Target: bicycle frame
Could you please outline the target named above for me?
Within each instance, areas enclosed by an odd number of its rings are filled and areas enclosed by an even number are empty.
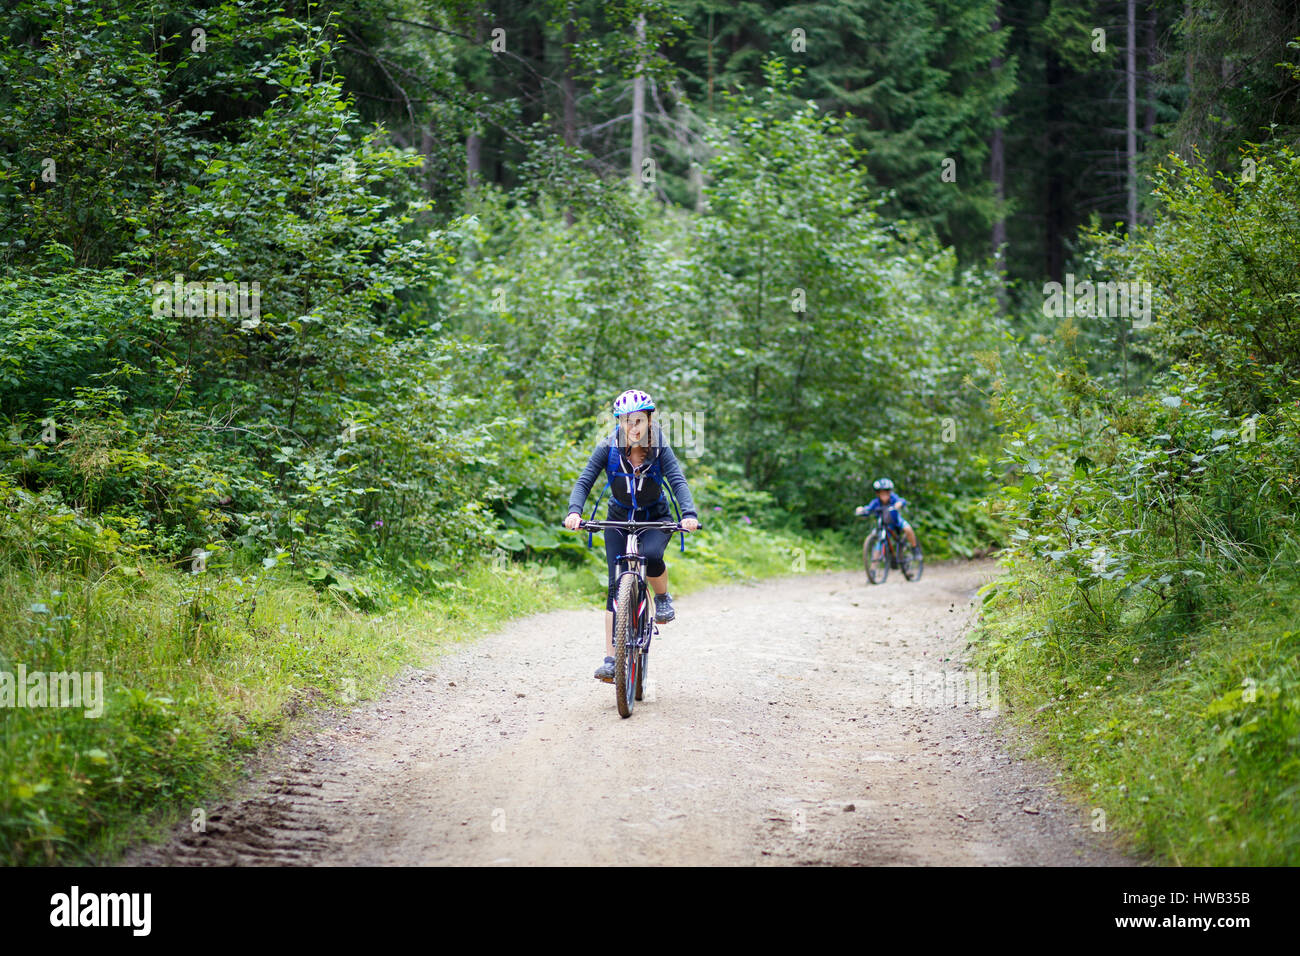
[[[880,547],[884,549],[887,541],[889,546],[888,554],[892,559],[896,559],[902,546],[902,531],[893,527],[885,522],[884,510],[877,515],[877,523],[876,528],[877,532],[883,532],[880,537]]]

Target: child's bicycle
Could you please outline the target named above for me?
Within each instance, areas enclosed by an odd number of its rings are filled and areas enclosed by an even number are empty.
[[[876,528],[864,539],[863,552],[867,580],[872,584],[884,583],[892,566],[900,569],[908,581],[920,580],[923,568],[923,559],[919,556],[914,558],[899,530],[892,527],[885,522],[885,514],[883,508],[876,516]]]
[[[684,530],[678,522],[592,521],[583,520],[578,529],[591,531],[611,528],[626,531],[626,553],[618,556],[615,579],[617,587],[614,605],[613,639],[614,645],[614,681],[617,708],[621,717],[631,717],[635,702],[643,699],[651,639],[657,632],[652,591],[646,584],[645,557],[639,553],[637,531],[655,529],[676,532]]]

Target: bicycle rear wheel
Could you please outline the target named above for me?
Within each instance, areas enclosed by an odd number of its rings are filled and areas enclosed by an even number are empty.
[[[863,548],[865,569],[868,580],[871,584],[879,584],[884,582],[888,576],[889,566],[889,556],[885,547],[885,542],[880,539],[878,532],[874,531],[865,539]]]
[[[637,597],[637,578],[631,573],[624,575],[620,580],[614,611],[614,679],[617,709],[622,718],[631,716],[634,706],[639,658],[636,639],[638,623],[636,603]]]

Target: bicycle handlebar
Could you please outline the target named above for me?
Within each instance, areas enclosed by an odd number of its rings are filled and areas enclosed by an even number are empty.
[[[610,521],[582,520],[576,530],[603,530],[609,528],[621,530],[638,530],[654,529],[675,532],[691,533],[678,522],[668,521]]]

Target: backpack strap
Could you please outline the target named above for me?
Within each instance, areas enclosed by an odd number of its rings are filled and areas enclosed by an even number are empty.
[[[610,485],[609,478],[598,497],[594,505],[588,520],[595,520],[597,511],[600,503],[603,498],[605,491],[609,489]],[[589,530],[587,546],[589,550],[592,548],[593,540],[593,532]]]
[[[661,488],[661,496],[655,504],[667,497],[670,503],[672,513],[676,521],[681,522],[680,509],[670,485],[663,476],[662,466],[657,452],[648,473]],[[624,472],[613,471],[615,459],[612,444],[611,447],[610,468],[612,473],[616,475],[625,476]],[[679,549],[682,554],[685,550],[684,539],[684,532],[680,533]]]
[[[607,480],[605,489],[610,490],[614,477],[624,477],[630,481],[637,476],[619,469],[618,434],[617,427],[609,443],[606,466]],[[656,454],[649,470],[649,476],[653,478],[660,487],[661,491],[660,497],[654,504],[662,501],[665,495],[668,497],[675,520],[680,521],[680,509],[669,484],[664,478],[658,454]],[[680,535],[680,551],[684,554],[684,531]],[[647,503],[638,507],[651,507]],[[591,537],[589,533],[589,548],[591,545]],[[597,508],[600,500],[598,497]],[[593,519],[595,513],[593,508]]]
[[[679,524],[681,520],[680,510],[675,498],[668,483],[662,481],[662,486],[667,492],[675,519]],[[679,549],[681,553],[685,552],[684,540],[684,531],[679,533],[680,543]]]
[[[588,520],[595,520],[599,506],[606,492],[610,490],[613,476],[624,474],[617,471],[617,456],[616,447],[617,429],[609,442],[605,471],[608,478],[594,505]],[[588,548],[591,549],[593,544],[593,532],[588,533]]]
[[[606,491],[610,490],[614,466],[615,466],[614,449],[614,442],[611,440],[606,466],[607,481],[594,504],[588,520],[595,520],[598,509]],[[593,536],[594,532],[589,531],[587,549],[591,549],[593,545]]]
[[[657,454],[648,472],[639,476],[630,471],[620,470],[620,453],[618,449],[618,430],[616,429],[610,440],[606,466],[607,478],[607,487],[612,487],[612,483],[615,478],[624,478],[627,482],[629,493],[635,504],[634,511],[653,507],[663,500],[665,484]],[[641,502],[636,500],[636,490],[631,486],[634,479],[651,477],[660,486],[660,497],[652,502]],[[620,501],[621,506],[626,506]]]

